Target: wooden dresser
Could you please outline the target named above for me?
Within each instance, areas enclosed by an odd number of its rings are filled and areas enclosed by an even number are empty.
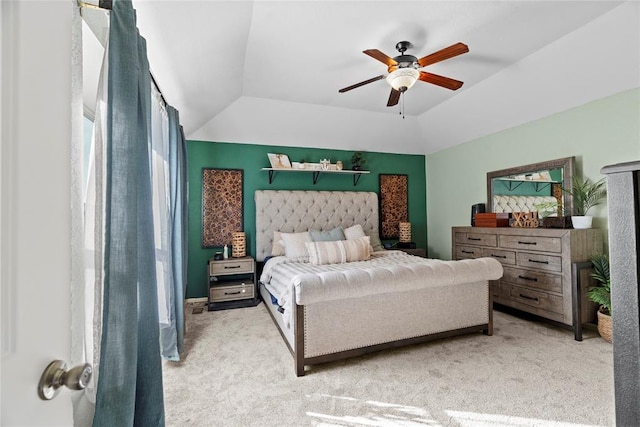
[[[504,227],[494,228],[472,227],[452,227],[452,256],[454,260],[484,257],[493,257],[502,263],[504,270],[503,279],[490,283],[494,302],[564,324],[573,326],[577,341],[581,339],[581,324],[595,320],[595,306],[586,297],[589,280],[588,259],[593,253],[601,252],[603,247],[601,230],[593,229],[570,229],[518,228]]]

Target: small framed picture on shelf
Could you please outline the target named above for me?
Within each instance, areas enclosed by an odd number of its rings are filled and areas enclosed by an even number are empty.
[[[282,154],[267,153],[272,168],[288,169],[292,168],[291,163],[287,155]]]

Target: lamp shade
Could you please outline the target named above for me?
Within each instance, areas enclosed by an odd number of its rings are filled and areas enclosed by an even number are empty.
[[[246,237],[244,232],[234,232],[232,236],[232,257],[242,257],[246,256]]]
[[[395,70],[388,75],[386,79],[389,84],[396,90],[401,91],[407,90],[413,86],[417,80],[419,76],[419,71],[414,68],[400,68]]]
[[[407,222],[399,222],[399,241],[402,242],[411,242],[411,223]]]

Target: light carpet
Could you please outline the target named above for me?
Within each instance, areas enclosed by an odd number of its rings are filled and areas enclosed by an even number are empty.
[[[596,331],[587,329],[582,342],[574,341],[572,332],[547,323],[527,320],[498,311],[494,311],[494,336],[488,337],[479,333],[421,344],[312,367],[304,377],[295,377],[293,359],[264,306],[192,314],[191,308],[187,307],[185,351],[181,362],[163,362],[166,422],[168,426],[422,426],[608,426],[614,424],[613,353],[612,346],[599,337]]]

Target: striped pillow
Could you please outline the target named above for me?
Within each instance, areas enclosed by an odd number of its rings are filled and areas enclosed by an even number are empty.
[[[367,235],[360,238],[349,240],[310,242],[304,242],[309,254],[309,263],[319,265],[352,262],[357,261],[368,260],[370,257],[369,245],[370,247],[370,239]]]

